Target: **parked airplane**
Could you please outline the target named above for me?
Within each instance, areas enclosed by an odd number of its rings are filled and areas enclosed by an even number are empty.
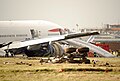
[[[64,28],[54,23],[46,21],[40,20],[24,20],[22,21],[0,21],[0,49],[4,49],[7,55],[8,52],[12,53],[10,54],[24,53],[28,56],[39,56],[50,55],[50,54],[54,56],[59,55],[59,56],[63,54],[64,53],[63,48],[56,42],[58,41],[65,40],[85,36],[91,35],[95,35],[99,33],[98,32],[86,33],[78,33],[66,34],[67,31],[64,30]]]

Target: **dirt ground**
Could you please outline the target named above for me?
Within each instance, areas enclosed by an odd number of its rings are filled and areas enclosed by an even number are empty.
[[[120,81],[120,58],[89,58],[91,61],[91,64],[80,64],[62,63],[58,64],[46,63],[41,64],[39,61],[39,59],[30,59],[30,60],[27,58],[0,58],[0,81],[99,81]],[[93,59],[96,63],[94,64],[92,61]]]

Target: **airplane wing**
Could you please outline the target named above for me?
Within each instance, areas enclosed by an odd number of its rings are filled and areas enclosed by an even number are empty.
[[[97,35],[100,33],[96,32],[92,32],[90,33],[75,33],[63,35],[55,36],[44,38],[31,40],[19,42],[15,42],[15,44],[13,41],[13,43],[9,45],[9,49],[18,48],[20,48],[32,45],[36,45],[42,43],[50,42],[54,41],[58,41],[70,39],[80,37],[93,35]],[[4,49],[6,48],[5,46]]]

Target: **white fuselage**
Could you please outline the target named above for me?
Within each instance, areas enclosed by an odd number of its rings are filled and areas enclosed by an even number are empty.
[[[8,42],[18,41],[22,41],[27,40],[34,38],[44,38],[48,36],[51,36],[60,35],[60,32],[56,30],[61,29],[63,30],[64,29],[60,26],[54,23],[46,21],[40,20],[25,20],[23,21],[0,21],[0,44]]]

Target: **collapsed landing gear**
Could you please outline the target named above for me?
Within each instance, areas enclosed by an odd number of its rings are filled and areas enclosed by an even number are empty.
[[[58,59],[60,60],[57,61],[57,63],[65,62],[66,61],[70,63],[81,63],[90,64],[90,60],[86,58],[87,56],[87,52],[89,52],[89,48],[85,47],[80,48],[76,49],[78,48],[67,48],[65,51],[66,54],[62,57]]]
[[[14,54],[12,50],[7,49],[6,51],[5,49],[6,55],[5,53],[5,57],[14,57]]]
[[[76,49],[76,51],[73,52],[72,50],[71,53],[70,52],[71,49],[74,50],[75,50],[75,48],[70,48],[66,49],[68,50],[67,53],[69,52],[68,58],[68,62],[73,63],[81,63],[90,64],[90,60],[86,58],[87,56],[87,52],[89,52],[89,48],[85,47],[80,48]]]
[[[81,63],[90,64],[90,60],[85,57],[78,56],[77,57],[75,53],[72,57],[68,57],[68,62],[71,63]]]
[[[9,44],[7,48],[5,51],[6,52],[5,57],[9,57]]]

